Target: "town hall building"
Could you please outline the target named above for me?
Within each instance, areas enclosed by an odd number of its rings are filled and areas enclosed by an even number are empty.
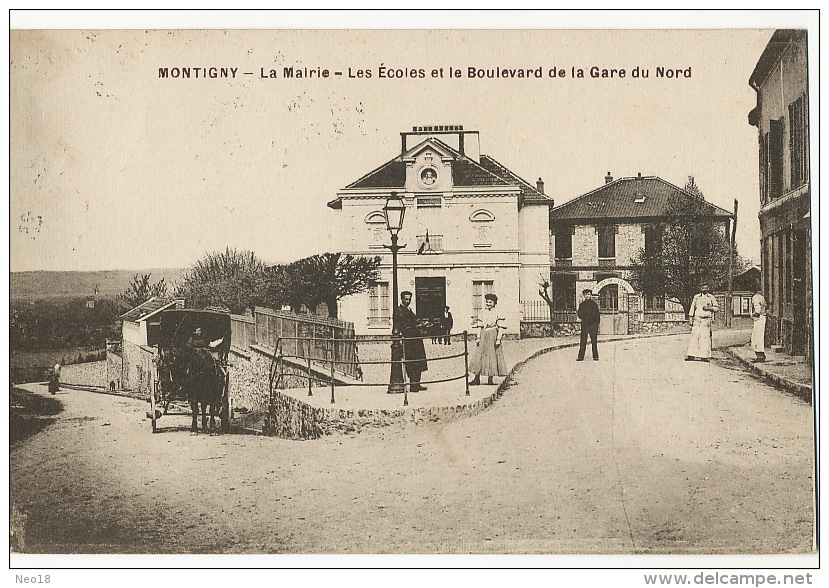
[[[354,322],[356,335],[387,334],[391,326],[392,302],[392,258],[384,245],[390,242],[382,208],[393,191],[405,200],[406,211],[398,242],[407,246],[398,254],[399,291],[413,291],[413,307],[420,318],[437,321],[448,305],[454,317],[454,333],[471,328],[472,319],[484,305],[484,294],[493,293],[499,297],[498,308],[506,318],[507,335],[518,335],[524,301],[538,300],[539,276],[548,275],[550,264],[549,245],[549,213],[554,201],[545,195],[541,179],[533,186],[493,158],[481,153],[479,132],[452,125],[413,128],[411,132],[401,132],[401,153],[344,187],[327,206],[340,212],[338,224],[347,240],[342,251],[354,255],[381,256],[380,279],[365,293],[341,300],[340,318]]]

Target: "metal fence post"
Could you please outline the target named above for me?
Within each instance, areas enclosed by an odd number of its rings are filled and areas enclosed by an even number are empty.
[[[307,371],[308,379],[308,396],[312,396],[312,386],[311,363],[311,359],[307,357],[307,367],[308,373]]]
[[[403,405],[408,407],[408,391],[411,381],[408,377],[407,366],[407,362],[405,344],[405,337],[399,336],[403,339],[402,350],[402,371],[404,375],[403,379],[404,401]]]
[[[334,367],[335,363],[334,358],[332,353],[331,365],[330,370],[330,374],[331,382],[330,380],[331,390],[331,404],[335,403],[334,380]],[[334,340],[332,334],[332,350],[333,348]]]
[[[311,326],[311,347],[305,355],[309,358],[313,355],[317,348],[317,326],[313,324]]]
[[[465,372],[464,376],[465,386],[465,395],[468,396],[470,395],[468,374],[469,374],[468,361],[468,350],[467,331],[463,331],[464,351],[464,360]]]

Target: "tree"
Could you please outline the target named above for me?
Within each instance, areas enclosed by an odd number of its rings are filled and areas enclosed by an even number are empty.
[[[290,264],[271,266],[268,270],[268,281],[266,295],[268,303],[275,307],[288,306],[295,312],[299,312],[306,301],[305,291],[309,288],[306,279],[292,268]]]
[[[247,308],[263,303],[266,299],[268,279],[267,269],[264,263],[251,251],[237,251],[228,247],[224,252],[210,252],[184,273],[175,291],[175,295],[185,299],[187,305],[192,308],[203,308],[207,306],[223,306],[235,313],[242,313]]]
[[[687,318],[692,300],[700,283],[707,282],[714,288],[726,278],[731,249],[725,226],[721,218],[714,217],[712,205],[706,202],[701,192],[691,177],[685,187],[685,194],[677,193],[668,207],[665,221],[654,228],[661,237],[661,246],[649,251],[642,248],[633,259],[630,280],[647,296],[660,296],[677,299],[683,306]]]
[[[330,317],[334,318],[338,316],[337,303],[341,298],[367,290],[371,282],[378,279],[380,258],[376,256],[371,258],[338,253],[325,253],[298,260],[288,265],[272,267],[270,274],[271,285],[268,290],[269,299],[288,304],[295,310],[304,305],[312,311],[321,303],[326,303]]]
[[[117,295],[118,299],[124,301],[130,308],[134,308],[156,296],[163,297],[167,297],[168,287],[164,278],[154,283],[150,283],[151,274],[135,274],[128,288],[122,293]]]
[[[550,280],[543,274],[539,276],[538,284],[539,286],[539,295],[549,307],[549,320],[551,328],[554,326],[554,306],[555,304],[549,292],[551,285]]]

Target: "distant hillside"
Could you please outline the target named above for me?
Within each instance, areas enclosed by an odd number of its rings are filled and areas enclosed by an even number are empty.
[[[151,281],[155,282],[163,278],[171,285],[184,270],[180,269],[150,269],[148,270],[118,270],[81,272],[77,271],[48,271],[10,272],[10,299],[38,299],[58,297],[85,297],[93,294],[97,284],[100,297],[114,296],[126,290],[135,274],[151,274]]]

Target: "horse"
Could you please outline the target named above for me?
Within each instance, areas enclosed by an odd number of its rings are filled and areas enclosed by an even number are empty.
[[[222,420],[227,417],[222,413],[222,405],[225,375],[220,364],[207,349],[199,348],[184,348],[178,353],[171,370],[171,379],[179,387],[191,406],[192,415],[191,432],[198,432],[199,405],[201,406],[202,422],[202,429],[206,431],[208,427],[208,405],[209,407],[209,424],[211,429],[215,429],[216,424],[215,419],[218,410],[218,415]]]

